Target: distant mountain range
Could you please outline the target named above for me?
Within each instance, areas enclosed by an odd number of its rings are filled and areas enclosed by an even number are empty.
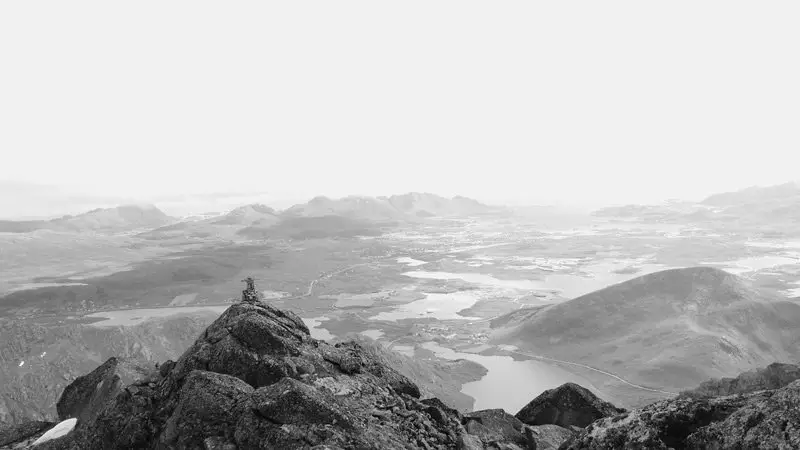
[[[651,222],[704,224],[720,227],[736,226],[757,228],[766,224],[791,234],[800,218],[800,184],[792,182],[774,186],[748,188],[737,191],[714,194],[699,202],[673,201],[655,205],[628,205],[603,208],[593,212],[593,216],[620,219],[637,219]]]
[[[40,230],[49,230],[67,232],[95,231],[100,232],[120,232],[140,230],[142,238],[161,239],[182,236],[204,237],[233,234],[248,237],[265,237],[270,234],[283,237],[308,231],[315,236],[329,228],[337,235],[352,235],[353,230],[366,231],[380,224],[422,220],[426,218],[478,215],[499,212],[502,208],[485,205],[473,199],[459,196],[448,198],[426,193],[410,193],[388,197],[351,196],[337,199],[318,196],[305,203],[295,205],[281,212],[262,204],[252,204],[241,206],[222,214],[209,213],[182,218],[171,217],[152,205],[126,205],[113,208],[97,209],[76,216],[66,216],[52,220],[0,221],[0,232],[24,233]],[[275,233],[264,233],[269,229]]]
[[[476,215],[497,212],[500,208],[485,205],[473,199],[459,196],[448,198],[428,193],[409,193],[401,195],[394,195],[390,197],[380,197],[350,196],[335,200],[325,197],[316,197],[304,204],[296,205],[286,210],[285,215],[309,217],[317,217],[329,215],[335,215],[364,220],[398,220],[439,216],[453,216]]]
[[[797,203],[800,199],[800,184],[793,182],[783,184],[765,187],[755,186],[732,192],[721,193],[712,195],[701,201],[701,204],[718,207],[728,207],[759,203],[769,203],[777,201],[785,201]]]
[[[169,216],[153,205],[123,205],[112,208],[103,208],[95,209],[79,215],[68,215],[56,219],[46,220],[15,221],[7,220],[0,221],[0,232],[8,232],[21,233],[42,230],[65,231],[118,231],[133,230],[139,228],[155,228],[172,222],[176,219]]]
[[[380,234],[382,228],[410,221],[419,221],[434,217],[448,217],[487,214],[502,211],[501,208],[485,205],[475,200],[464,197],[445,198],[437,195],[424,193],[411,193],[387,197],[352,196],[336,199],[318,196],[305,203],[295,205],[281,212],[261,204],[246,205],[221,215],[198,221],[177,223],[146,232],[141,236],[154,239],[164,239],[182,236],[206,237],[232,235],[248,239],[288,238],[293,239],[364,236]]]
[[[796,361],[800,355],[797,325],[800,321],[800,305],[766,291],[756,289],[743,279],[721,270],[706,266],[662,271],[642,276],[556,305],[517,311],[493,321],[494,339],[499,343],[512,344],[535,353],[585,364],[620,374],[640,384],[686,390],[707,379],[729,376],[777,361]]]

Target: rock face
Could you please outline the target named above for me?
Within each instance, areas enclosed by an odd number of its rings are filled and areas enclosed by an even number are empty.
[[[592,424],[576,437],[562,446],[565,450],[596,449],[743,449],[781,449],[800,448],[800,413],[797,407],[800,403],[800,380],[778,389],[715,398],[703,397],[690,398],[684,397],[658,402],[622,415],[602,419]]]
[[[723,378],[702,382],[698,388],[681,393],[684,396],[721,396],[754,392],[759,390],[778,389],[800,378],[800,366],[793,364],[774,363],[764,368],[743,373],[734,378]]]
[[[587,389],[573,383],[565,383],[557,388],[545,391],[525,406],[516,414],[516,418],[526,424],[534,425],[554,424],[568,429],[570,426],[585,427],[600,418],[612,416],[626,411],[600,399]]]
[[[435,398],[420,400],[420,389],[405,377],[376,359],[354,342],[331,345],[311,338],[308,329],[299,317],[261,302],[249,300],[232,306],[217,319],[175,363],[167,362],[158,371],[127,385],[118,379],[120,361],[110,360],[69,387],[59,403],[59,414],[80,417],[76,428],[68,435],[36,447],[43,449],[226,449],[405,449],[488,448],[480,436],[472,436],[463,424],[461,415]],[[483,420],[491,425],[474,432],[492,435],[493,448],[531,448],[518,420],[505,413],[477,413],[472,420]]]
[[[99,407],[115,397],[127,385],[154,373],[155,368],[146,367],[137,362],[112,357],[88,375],[79,377],[65,389],[56,405],[58,416],[61,421],[71,418],[76,418],[81,421],[88,421],[99,411]]]
[[[536,442],[536,450],[556,450],[564,443],[574,436],[577,432],[555,425],[542,425],[538,426],[527,426],[528,439]]]
[[[463,421],[467,431],[471,434],[480,437],[485,444],[492,445],[496,443],[505,442],[513,443],[523,448],[536,448],[535,442],[527,437],[525,431],[525,425],[514,416],[501,409],[490,409],[473,412],[465,416]]]
[[[555,425],[545,425],[531,426],[524,424],[514,416],[501,409],[488,409],[474,412],[464,415],[462,422],[469,435],[469,438],[474,440],[478,448],[501,448],[510,449],[514,448],[536,450],[556,450],[562,444],[574,436],[577,432]]]
[[[721,449],[754,448],[800,448],[800,381],[796,381],[783,388],[773,391],[769,394],[752,395],[746,405],[740,408],[723,421],[714,423],[689,436],[686,442],[687,447],[692,449],[709,448]]]
[[[37,439],[49,429],[55,425],[55,423],[43,421],[29,421],[16,425],[4,425],[0,424],[0,449],[8,449],[27,448]]]

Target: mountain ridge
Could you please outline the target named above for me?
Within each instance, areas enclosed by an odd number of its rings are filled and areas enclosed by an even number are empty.
[[[23,233],[41,230],[64,231],[130,231],[139,228],[155,228],[176,221],[152,204],[125,204],[116,207],[108,208],[96,208],[80,214],[63,216],[58,218],[46,220],[20,221],[0,220],[0,232]]]
[[[623,371],[639,384],[677,389],[686,389],[708,379],[731,375],[776,361],[797,359],[800,355],[797,349],[796,323],[800,322],[800,305],[751,286],[746,280],[721,270],[709,267],[694,267],[656,272],[605,288],[568,301],[537,309],[516,311],[493,322],[493,341],[513,345],[545,355],[558,354],[569,360],[579,361],[614,372]]]

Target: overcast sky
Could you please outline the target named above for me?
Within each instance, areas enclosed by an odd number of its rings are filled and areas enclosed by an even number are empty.
[[[183,193],[267,191],[278,197],[376,195],[418,191],[467,195],[491,202],[598,204],[658,201],[669,197],[700,198],[708,194],[758,184],[777,184],[797,178],[800,139],[800,2],[673,1],[667,2],[573,2],[371,1],[207,2],[195,1],[0,2],[0,180],[52,184],[95,195],[142,198]]]

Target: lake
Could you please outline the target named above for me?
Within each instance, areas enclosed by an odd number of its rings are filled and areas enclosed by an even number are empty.
[[[441,272],[419,271],[410,271],[403,274],[407,276],[417,278],[444,280],[450,280],[459,279],[467,282],[489,286],[519,290],[534,290],[543,289],[542,282],[533,280],[503,280],[481,273],[459,273]]]
[[[475,362],[485,367],[489,372],[480,380],[463,384],[461,392],[475,398],[474,410],[501,408],[514,415],[530,401],[546,390],[557,387],[567,382],[575,382],[596,392],[584,378],[553,365],[534,360],[516,361],[511,356],[489,356],[459,352],[445,348],[434,342],[426,342],[422,347],[433,352],[436,356],[450,360],[463,359]]]
[[[537,280],[502,280],[486,274],[478,273],[463,273],[416,271],[404,272],[408,277],[443,280],[462,280],[470,283],[497,288],[521,291],[557,291],[567,298],[573,298],[619,283],[647,274],[662,270],[668,269],[667,266],[656,264],[644,264],[634,265],[637,269],[635,273],[616,273],[614,272],[631,266],[630,261],[606,261],[582,267],[580,271],[587,272],[590,276],[585,276],[570,274],[548,274]]]
[[[469,292],[456,292],[447,294],[435,293],[425,293],[425,298],[408,303],[397,307],[392,311],[386,312],[382,312],[370,318],[370,320],[377,320],[394,321],[413,318],[428,317],[440,320],[477,320],[481,318],[477,317],[469,317],[458,314],[459,311],[472,307],[477,302],[479,298],[475,293]]]
[[[407,257],[399,257],[401,258],[397,258],[397,262],[412,267],[427,264],[427,262]]]

